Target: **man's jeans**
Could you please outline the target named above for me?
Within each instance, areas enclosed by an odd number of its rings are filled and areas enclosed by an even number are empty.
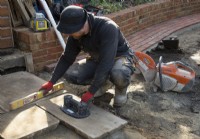
[[[89,85],[94,77],[95,71],[99,63],[91,59],[83,59],[72,65],[65,74],[64,76],[66,79],[68,81],[75,84],[82,85]],[[127,90],[128,85],[129,85],[131,80],[131,76],[133,73],[132,59],[131,58],[123,57],[119,57],[117,58],[116,59],[114,65],[108,77],[111,82],[115,85],[115,89],[122,90]]]

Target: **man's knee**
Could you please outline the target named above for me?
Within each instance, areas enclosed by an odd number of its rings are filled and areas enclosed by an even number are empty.
[[[126,70],[115,69],[111,71],[110,78],[111,82],[118,87],[121,88],[127,87],[130,83],[131,75],[129,71],[127,70]]]
[[[72,74],[70,74],[66,72],[64,76],[65,80],[69,82],[74,84],[78,84],[77,81],[77,76],[76,76]]]
[[[88,85],[92,82],[91,81],[90,79],[85,80],[87,79],[81,78],[83,77],[79,75],[78,70],[70,70],[65,73],[64,77],[68,82],[78,85]]]
[[[74,84],[78,84],[77,80],[78,82],[78,64],[73,64],[66,72],[64,75],[64,78],[69,82]]]
[[[68,82],[78,85],[86,85],[90,84],[90,80],[83,80],[82,78],[78,78],[80,77],[74,74],[68,74],[66,73],[64,77]]]

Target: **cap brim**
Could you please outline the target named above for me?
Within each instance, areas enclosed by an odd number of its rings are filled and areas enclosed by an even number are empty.
[[[78,31],[82,28],[84,24],[83,23],[78,25],[68,26],[65,25],[61,23],[58,23],[57,30],[61,32],[66,34],[70,34],[74,33]]]
[[[61,33],[70,34],[77,32],[80,30],[81,30],[81,29],[84,25],[88,17],[87,13],[85,10],[86,13],[84,21],[77,25],[69,25],[63,24],[59,21],[57,26],[57,30],[61,32]]]

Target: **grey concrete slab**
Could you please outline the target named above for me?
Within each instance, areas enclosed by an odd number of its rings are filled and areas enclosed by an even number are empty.
[[[0,57],[0,71],[3,71],[10,68],[19,67],[25,67],[25,63],[24,54],[18,50],[16,49],[14,49],[12,54],[1,56]]]
[[[48,132],[55,129],[58,125],[59,124],[59,120],[53,116],[42,109],[36,106],[33,106],[27,109],[19,109],[5,114],[1,114],[0,117],[0,138],[10,139],[25,138],[30,138],[34,136],[39,135],[45,132]]]
[[[81,119],[77,119],[69,116],[64,113],[60,110],[60,106],[62,106],[64,101],[63,99],[65,94],[53,98],[49,100],[46,100],[38,102],[37,105],[44,109],[59,119],[65,125],[70,128],[74,129],[77,133],[86,138],[93,139],[98,139],[103,138],[111,134],[115,131],[122,129],[127,123],[128,122],[124,120],[100,108],[93,105],[91,107],[90,112],[91,110],[91,114],[89,117]],[[72,95],[74,99],[80,101],[80,98],[72,94],[68,93],[66,93]]]
[[[26,96],[33,93],[39,89],[43,83],[47,82],[33,74],[27,72],[21,71],[23,72],[17,72],[6,75],[0,76],[0,89],[1,87],[0,94],[0,108],[4,110],[5,111],[9,111],[9,103],[13,101]]]
[[[73,129],[68,128],[62,124],[59,124],[57,128],[54,130],[50,132],[43,134],[39,136],[38,135],[36,139],[84,139],[86,138],[82,137],[72,130]]]

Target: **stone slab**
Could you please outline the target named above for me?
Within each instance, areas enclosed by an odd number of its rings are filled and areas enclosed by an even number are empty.
[[[10,139],[25,138],[31,138],[44,132],[49,132],[47,131],[53,130],[58,126],[59,122],[59,120],[53,116],[37,106],[33,106],[27,109],[19,109],[5,114],[1,114],[0,117],[0,138]]]
[[[3,56],[1,56],[0,63],[0,71],[3,71],[11,68],[18,67],[25,67],[25,61],[23,53],[16,49],[14,49],[12,54],[7,55]]]
[[[13,101],[26,96],[33,93],[39,89],[43,83],[47,82],[33,74],[27,72],[21,71],[22,72],[17,72],[6,75],[0,76],[0,89],[1,87],[0,96],[0,108],[4,110],[5,111],[9,111],[9,103]]]
[[[81,119],[77,119],[69,116],[64,113],[60,110],[60,106],[62,106],[64,101],[64,99],[63,101],[64,95],[72,95],[74,99],[80,101],[80,98],[72,94],[68,93],[66,93],[66,94],[55,97],[49,100],[44,100],[37,103],[37,105],[44,109],[59,119],[65,125],[70,128],[74,129],[75,131],[76,132],[82,136],[89,139],[98,139],[103,138],[115,131],[116,131],[124,127],[127,123],[128,122],[100,108],[93,105],[91,106],[90,110],[91,114],[89,117]]]

